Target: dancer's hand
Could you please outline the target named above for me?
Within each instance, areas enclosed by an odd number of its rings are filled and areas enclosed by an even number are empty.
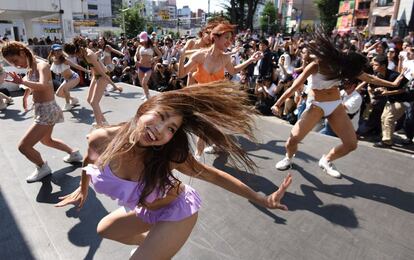
[[[263,59],[263,53],[260,51],[258,51],[254,53],[250,59],[252,62],[255,62],[261,59],[262,57]]]
[[[292,177],[290,173],[284,178],[284,180],[278,190],[268,196],[264,197],[263,202],[263,206],[267,208],[273,209],[288,210],[287,206],[281,203],[281,199],[282,199],[287,189],[291,183],[292,181]]]
[[[6,78],[5,81],[7,82],[11,82],[17,84],[22,84],[23,82],[23,81],[22,77],[15,72],[7,72],[7,73],[12,79],[10,80]]]
[[[82,191],[81,187],[79,187],[73,192],[72,193],[62,197],[60,197],[58,198],[62,200],[59,203],[55,204],[55,207],[63,207],[69,204],[77,205],[77,209],[80,210],[86,200],[88,192],[88,188],[84,191]]]
[[[279,117],[281,117],[282,113],[282,111],[280,107],[275,105],[274,104],[271,108],[272,113],[276,116]]]

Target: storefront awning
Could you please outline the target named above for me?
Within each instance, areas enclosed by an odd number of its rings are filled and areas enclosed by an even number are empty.
[[[372,14],[374,16],[378,16],[383,17],[388,16],[392,16],[393,12],[393,6],[385,6],[383,7],[377,7],[373,9]]]

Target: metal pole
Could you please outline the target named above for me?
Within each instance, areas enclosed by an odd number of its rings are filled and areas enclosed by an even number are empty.
[[[62,42],[65,42],[64,25],[63,18],[63,11],[61,5],[61,0],[59,0],[59,12],[61,27]]]

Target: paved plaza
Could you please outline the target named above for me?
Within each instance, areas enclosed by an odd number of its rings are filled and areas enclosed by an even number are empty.
[[[294,180],[283,201],[289,207],[289,211],[267,210],[211,184],[179,175],[184,182],[194,187],[201,195],[203,202],[198,221],[188,241],[174,259],[181,260],[221,260],[318,259],[373,259],[414,259],[414,160],[412,153],[372,148],[370,144],[361,142],[357,150],[334,163],[344,176],[340,179],[335,179],[324,174],[317,165],[319,158],[333,146],[339,143],[338,139],[311,132],[303,142],[295,158],[295,165],[291,172]],[[132,247],[97,237],[96,226],[101,218],[118,207],[114,201],[90,189],[86,203],[79,213],[74,207],[54,208],[59,196],[67,195],[79,186],[81,165],[72,165],[62,162],[64,153],[41,145],[36,145],[53,171],[53,175],[33,184],[27,184],[24,178],[32,172],[34,167],[17,149],[18,142],[33,121],[33,110],[26,113],[21,112],[21,97],[15,97],[15,104],[0,113],[0,259],[127,259]],[[240,179],[258,192],[269,194],[274,191],[287,173],[277,171],[273,165],[284,155],[284,143],[292,127],[272,117],[256,117],[257,139],[255,143],[243,138],[238,140],[259,167],[255,174],[235,170],[229,166],[225,155],[206,155],[203,159],[206,163],[228,172]],[[94,120],[91,108],[86,101],[87,87],[74,89],[73,95],[81,100],[81,105],[70,112],[65,112],[65,122],[55,126],[54,136],[63,140],[71,146],[79,148],[83,154],[86,148],[86,137]],[[132,117],[140,103],[141,89],[123,84],[124,93],[111,93],[111,97],[104,97],[100,104],[109,123],[117,123]],[[58,99],[59,104],[63,105],[63,99]]]

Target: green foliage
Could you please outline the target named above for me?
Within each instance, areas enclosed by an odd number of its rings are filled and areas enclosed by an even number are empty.
[[[278,27],[276,23],[277,11],[277,10],[274,5],[273,2],[269,1],[270,2],[266,2],[263,10],[262,15],[260,18],[260,27],[263,33],[264,32],[271,33],[275,33],[278,29]]]
[[[139,15],[140,11],[140,5],[135,5],[134,7],[121,9],[119,17],[116,19],[117,23],[121,25],[121,26],[125,31],[125,33],[128,38],[132,38],[137,36],[140,32],[144,30],[146,24],[146,20],[142,17]]]
[[[340,0],[315,0],[315,3],[318,9],[319,9],[321,22],[323,27],[327,32],[331,32],[335,27],[336,26],[337,20],[336,14],[338,13]]]
[[[115,35],[113,31],[107,30],[102,32],[104,38],[105,37],[107,39],[113,38]]]

